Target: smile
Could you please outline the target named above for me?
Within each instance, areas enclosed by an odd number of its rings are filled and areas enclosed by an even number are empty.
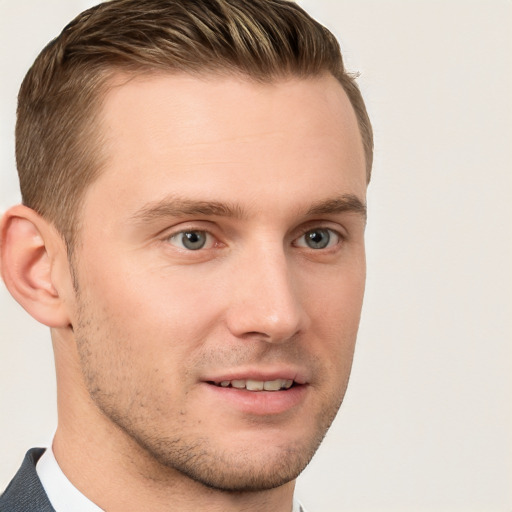
[[[243,389],[250,391],[277,391],[290,389],[294,383],[294,381],[290,379],[277,379],[265,381],[250,379],[235,380],[227,380],[219,382],[209,382],[217,387]]]

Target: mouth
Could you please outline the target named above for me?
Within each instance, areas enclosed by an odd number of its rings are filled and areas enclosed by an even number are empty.
[[[245,390],[253,392],[269,391],[271,392],[287,390],[299,384],[292,379],[276,378],[278,379],[264,381],[253,379],[247,379],[225,380],[217,382],[213,381],[209,381],[206,383],[223,388],[232,388],[240,390]]]
[[[238,374],[210,376],[202,381],[206,387],[209,404],[216,403],[215,407],[227,412],[234,411],[256,417],[258,416],[268,418],[272,416],[276,418],[282,414],[294,410],[299,411],[298,407],[306,401],[310,394],[307,377],[302,372],[291,369],[281,371],[277,370],[264,372],[247,370],[236,372]]]

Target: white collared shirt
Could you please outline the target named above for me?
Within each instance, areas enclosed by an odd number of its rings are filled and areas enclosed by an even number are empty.
[[[105,512],[82,494],[68,479],[62,471],[55,458],[52,448],[47,448],[37,463],[36,468],[37,473],[40,480],[52,506],[56,512]],[[294,498],[292,512],[306,512],[301,506],[299,502]]]
[[[40,480],[52,506],[56,512],[103,512],[103,510],[96,505],[82,494],[68,479],[62,471],[55,458],[52,448],[50,446],[43,454],[37,463],[36,468],[37,473]]]

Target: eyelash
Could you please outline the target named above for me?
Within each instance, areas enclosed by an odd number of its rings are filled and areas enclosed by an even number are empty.
[[[313,251],[326,251],[331,250],[338,246],[344,241],[345,237],[337,231],[331,228],[322,226],[316,226],[304,229],[298,237],[293,240],[292,245]],[[210,249],[215,245],[215,237],[209,231],[202,229],[195,229],[185,229],[165,237],[165,241],[185,252],[197,252]],[[300,244],[299,240],[316,232],[324,232],[327,236],[327,244],[323,247],[312,247],[308,245],[307,240]],[[203,234],[206,238],[203,244],[197,242],[194,237],[190,237],[189,241],[192,246],[195,242],[198,247],[194,248],[184,246],[184,234]],[[309,240],[320,245],[324,242],[322,241],[315,242],[312,236]],[[172,243],[172,240],[178,241],[178,243]]]
[[[179,247],[181,250],[193,252],[203,249],[206,244],[210,245],[215,242],[212,239],[214,238],[212,234],[205,230],[195,229],[186,229],[188,230],[183,230],[173,234],[169,235],[166,239],[172,245],[178,246],[170,241],[174,239],[181,239],[183,242],[183,236],[187,234],[192,234],[196,233],[197,234],[201,233],[206,235],[206,239],[202,245],[196,249],[191,249],[183,246]],[[191,243],[195,243],[192,240]],[[208,249],[212,247],[207,247]]]
[[[294,240],[294,245],[298,247],[303,247],[309,249],[313,251],[327,250],[332,249],[340,244],[345,238],[337,231],[333,229],[328,227],[316,226],[316,227],[305,229],[299,237]],[[304,245],[299,245],[297,241],[310,234],[322,231],[328,234],[327,246],[319,248],[308,247],[306,242]],[[330,244],[333,239],[334,237],[334,243]],[[312,238],[309,239],[312,240]]]

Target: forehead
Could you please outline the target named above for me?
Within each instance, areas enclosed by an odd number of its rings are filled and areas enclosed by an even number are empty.
[[[105,143],[106,163],[103,172],[87,194],[106,197],[115,190],[115,197],[122,198],[125,209],[136,208],[140,202],[158,199],[172,193],[199,199],[233,200],[233,195],[260,200],[266,198],[270,203],[279,199],[280,187],[287,186],[289,190],[321,194],[330,189],[359,196],[363,201],[366,188],[364,153],[355,115],[343,88],[333,76],[327,75],[308,79],[290,78],[262,84],[238,77],[194,77],[183,74],[153,74],[120,81],[110,88],[104,100],[100,126]]]

